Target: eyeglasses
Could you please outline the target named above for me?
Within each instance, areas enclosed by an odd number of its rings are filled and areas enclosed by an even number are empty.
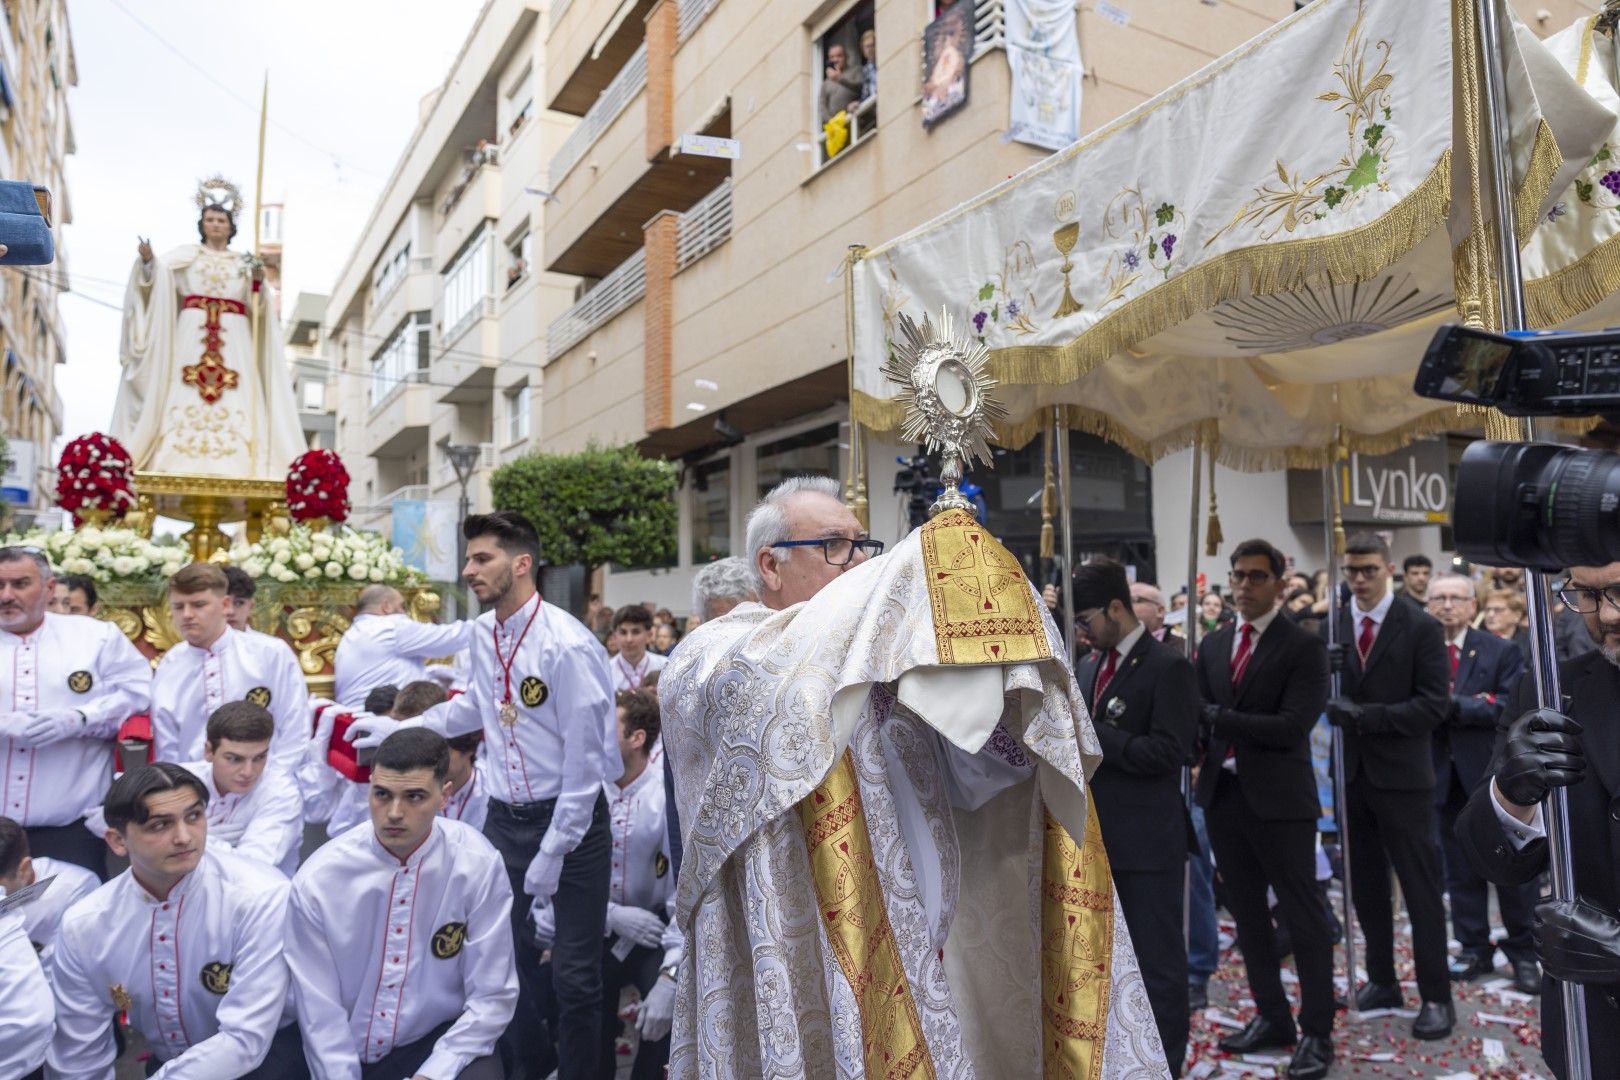
[[[1380,564],[1370,565],[1347,565],[1342,567],[1342,573],[1347,578],[1374,577],[1385,568]]]
[[[1602,603],[1606,603],[1610,608],[1620,612],[1620,585],[1606,587],[1602,590],[1576,586],[1566,586],[1558,590],[1558,596],[1567,607],[1580,614],[1590,614],[1598,612]]]
[[[1262,585],[1274,577],[1269,571],[1256,569],[1247,571],[1239,570],[1232,570],[1229,574],[1229,581],[1234,587],[1246,583],[1258,586]]]
[[[785,541],[770,545],[774,548],[820,547],[828,564],[835,566],[847,566],[854,560],[856,551],[862,552],[865,558],[873,558],[882,554],[885,546],[883,542],[869,539],[851,539],[843,537],[822,538]]]

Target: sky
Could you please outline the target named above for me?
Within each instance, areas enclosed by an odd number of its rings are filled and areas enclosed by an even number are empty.
[[[72,216],[61,244],[73,290],[60,301],[69,361],[55,375],[64,406],[64,439],[108,427],[116,389],[122,300],[139,236],[148,237],[158,253],[195,240],[197,181],[220,172],[240,186],[249,209],[233,246],[250,250],[260,87],[269,74],[269,113],[265,161],[265,202],[284,202],[283,313],[300,291],[328,293],[416,124],[422,99],[440,85],[482,6],[481,0],[277,0],[272,4],[201,3],[196,0],[68,0],[79,82],[68,98],[78,151],[66,163]]]

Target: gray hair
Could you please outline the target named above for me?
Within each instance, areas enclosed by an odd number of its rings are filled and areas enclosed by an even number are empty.
[[[705,620],[709,619],[709,605],[716,601],[730,601],[734,603],[755,600],[757,597],[748,561],[739,556],[733,556],[706,564],[697,571],[692,582],[692,613]]]
[[[839,500],[843,494],[837,479],[821,476],[797,476],[784,480],[771,489],[750,513],[746,523],[745,550],[743,554],[753,589],[757,593],[763,590],[764,582],[759,572],[757,554],[791,538],[786,509],[793,497],[805,493],[817,493]]]
[[[1150,583],[1142,582],[1133,582],[1130,587],[1133,599],[1147,599],[1162,608],[1167,607],[1163,592],[1156,586]]]
[[[0,563],[24,560],[31,560],[37,567],[42,581],[50,581],[56,574],[43,552],[37,547],[17,545],[0,546]]]
[[[1469,593],[1469,599],[1477,601],[1477,583],[1471,578],[1464,574],[1453,572],[1444,572],[1434,576],[1429,583],[1429,590],[1431,594],[1435,586],[1450,581],[1462,582],[1467,588]]]

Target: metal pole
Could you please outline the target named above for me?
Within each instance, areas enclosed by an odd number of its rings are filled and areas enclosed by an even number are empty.
[[[1197,575],[1198,553],[1200,534],[1202,444],[1195,440],[1191,448],[1189,522],[1186,589],[1187,601],[1183,610],[1186,617],[1184,622],[1186,654],[1190,662],[1195,662],[1196,651],[1197,621],[1195,617],[1194,592]],[[1190,950],[1191,859],[1184,861],[1184,893],[1183,920],[1184,942]],[[1181,789],[1185,810],[1190,821],[1193,809],[1193,789],[1190,766],[1184,765],[1181,771]]]
[[[1063,581],[1060,590],[1061,609],[1064,615],[1064,634],[1071,671],[1076,661],[1076,639],[1072,592],[1073,556],[1074,550],[1070,474],[1071,470],[1069,432],[1061,406],[1054,406],[1053,411],[1060,519],[1060,531]]]
[[[457,530],[457,574],[462,584],[462,619],[476,618],[477,613],[474,607],[474,597],[464,575],[464,570],[466,563],[466,540],[462,526],[470,515],[471,509],[468,487],[468,477],[460,478],[459,520]]]
[[[1494,223],[1500,324],[1504,333],[1526,329],[1523,287],[1509,162],[1503,140],[1510,129],[1497,0],[1475,0],[1479,37],[1483,105],[1486,112],[1480,124],[1491,169],[1485,186]],[[1545,575],[1529,570],[1526,575],[1526,595],[1530,637],[1530,660],[1540,707],[1562,709]],[[1553,787],[1544,805],[1553,893],[1556,899],[1573,899],[1575,892],[1566,789]],[[1577,982],[1559,981],[1564,1017],[1565,1058],[1569,1080],[1590,1080],[1591,1072],[1584,987]],[[1526,422],[1526,438],[1534,441],[1534,425]]]
[[[1331,729],[1331,746],[1335,817],[1338,830],[1343,888],[1342,909],[1346,970],[1347,1023],[1359,1020],[1356,999],[1355,925],[1349,843],[1343,731],[1334,725]],[[1329,652],[1337,651],[1339,626],[1338,583],[1335,562],[1340,553],[1338,541],[1340,510],[1340,495],[1338,481],[1338,462],[1335,455],[1325,467],[1323,482],[1324,531],[1329,594],[1327,637]],[[1330,693],[1335,699],[1341,695],[1341,674],[1334,670],[1330,675]]]

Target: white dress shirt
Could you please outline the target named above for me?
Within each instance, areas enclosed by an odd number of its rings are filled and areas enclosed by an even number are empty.
[[[103,884],[95,874],[81,866],[42,856],[34,856],[32,861],[36,882],[54,878],[42,894],[16,908],[23,921],[25,933],[38,952],[42,963],[47,961],[53,949],[63,915],[74,903],[96,891]]]
[[[316,1080],[357,1080],[363,1066],[423,1037],[442,1022],[454,1021],[417,1073],[434,1078],[454,1078],[475,1058],[490,1054],[513,1016],[518,993],[510,921],[511,890],[499,852],[470,825],[439,817],[427,839],[403,863],[383,847],[369,821],[333,839],[315,853],[294,878],[286,947],[306,1056]]]
[[[438,624],[420,623],[401,613],[388,615],[367,613],[356,615],[349,630],[343,634],[334,657],[334,697],[344,708],[362,707],[369,690],[384,685],[402,687],[408,683],[428,678],[423,661],[451,656],[468,646],[473,626],[471,621]]]
[[[53,998],[38,956],[18,912],[0,913],[0,1077],[23,1077],[39,1068],[44,1061],[52,1039],[55,1010]]]
[[[43,624],[24,637],[0,630],[0,711],[29,715],[58,710],[77,710],[85,716],[82,737],[65,739],[38,748],[0,735],[0,813],[26,826],[64,826],[80,818],[88,806],[101,802],[112,780],[114,739],[120,726],[131,715],[146,710],[151,702],[151,665],[113,624],[89,617],[46,613]]]
[[[655,653],[648,649],[637,664],[629,664],[620,653],[609,658],[609,668],[615,692],[640,690],[643,680],[652,672],[662,670],[668,662],[667,657]]]
[[[1352,628],[1351,645],[1358,646],[1365,619],[1371,619],[1374,629],[1374,642],[1382,628],[1382,624],[1392,607],[1395,596],[1393,589],[1387,587],[1384,595],[1371,610],[1362,610],[1358,601],[1352,600],[1350,607],[1352,618]]]
[[[441,812],[442,816],[462,822],[481,832],[487,816],[489,795],[489,783],[485,774],[486,770],[482,760],[477,758],[473,764],[473,772],[465,785],[449,796]]]
[[[253,788],[244,793],[221,794],[216,784],[211,762],[187,762],[184,767],[202,779],[210,795],[207,808],[209,845],[226,845],[237,854],[276,868],[289,878],[296,872],[302,837],[302,801],[297,785],[277,762],[269,762]]]
[[[289,883],[269,866],[209,847],[198,866],[161,901],[151,896],[128,870],[67,911],[50,964],[50,976],[56,1001],[57,1025],[48,1060],[51,1077],[112,1080],[115,1049],[108,1017],[122,1006],[163,1066],[155,1075],[166,1080],[211,1080],[242,1075],[260,1065],[284,1017],[289,978],[282,952]]]
[[[539,847],[539,856],[560,861],[582,841],[604,783],[616,780],[624,771],[617,741],[615,700],[606,655],[597,639],[576,618],[535,596],[501,625],[491,610],[478,618],[471,645],[472,672],[467,691],[423,715],[425,725],[448,737],[481,730],[490,798],[512,805],[556,799],[551,821]],[[499,720],[499,707],[506,694],[507,678],[497,654],[502,658],[510,661],[510,695],[518,719],[510,728]]]
[[[1241,646],[1242,634],[1242,626],[1247,625],[1254,627],[1251,637],[1251,660],[1253,654],[1253,650],[1257,649],[1261,638],[1272,623],[1279,615],[1280,609],[1274,608],[1253,621],[1239,619],[1234,629],[1232,650],[1231,654],[1234,660]]]
[[[1541,807],[1539,803],[1533,808],[1530,822],[1523,822],[1507,811],[1504,805],[1505,800],[1493,777],[1491,783],[1492,807],[1499,822],[1502,826],[1515,851],[1521,850],[1535,840],[1545,838],[1546,834]]]
[[[206,650],[182,641],[167,650],[152,679],[152,708],[153,760],[183,763],[203,758],[207,719],[215,709],[228,702],[250,699],[266,706],[276,722],[270,757],[292,775],[297,769],[311,736],[307,685],[293,652],[281,640],[228,629]]]

